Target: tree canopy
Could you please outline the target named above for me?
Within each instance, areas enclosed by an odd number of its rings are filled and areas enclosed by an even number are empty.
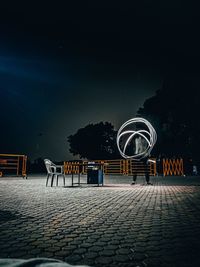
[[[108,122],[101,122],[96,124],[90,124],[78,130],[75,134],[68,137],[68,141],[70,145],[69,151],[75,156],[77,155],[81,158],[86,158],[90,160],[101,159],[112,159],[120,157],[118,151],[116,143],[116,136],[117,132],[114,130],[114,126]]]
[[[158,135],[158,141],[154,151],[155,155],[161,154],[172,157],[173,156],[189,157],[195,159],[199,159],[200,141],[200,131],[199,108],[199,96],[200,84],[199,80],[192,77],[187,77],[176,75],[169,78],[164,83],[162,88],[156,92],[155,96],[150,98],[145,101],[143,107],[138,110],[138,115],[147,119],[154,125]]]

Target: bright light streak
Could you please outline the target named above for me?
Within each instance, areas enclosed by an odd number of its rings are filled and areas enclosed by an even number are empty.
[[[137,159],[141,159],[146,157],[149,156],[155,144],[157,139],[157,135],[155,130],[151,124],[146,119],[142,118],[132,118],[124,123],[120,128],[117,135],[117,143],[118,149],[122,157],[126,158],[127,159],[133,159],[131,158]],[[135,154],[131,155],[127,155],[126,152],[127,146],[131,143],[132,139],[137,137],[139,136],[144,139],[147,145],[146,148],[140,153]],[[126,127],[131,126],[136,126],[137,123],[141,124],[145,124],[144,125],[146,129],[147,126],[148,130],[142,130],[144,129],[138,130],[129,130],[131,129],[124,130]],[[123,149],[120,143],[123,137],[124,139],[126,134],[127,135],[127,139],[123,147]]]

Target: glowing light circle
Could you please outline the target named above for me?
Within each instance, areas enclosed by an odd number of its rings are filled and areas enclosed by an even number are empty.
[[[127,121],[122,125],[118,131],[117,136],[117,143],[118,149],[122,157],[126,158],[127,159],[138,159],[138,160],[146,157],[149,156],[155,144],[157,139],[157,135],[155,130],[151,124],[151,123],[146,120],[147,119],[136,117],[138,118],[133,118]],[[144,149],[138,153],[136,153],[132,155],[127,155],[126,152],[127,148],[133,140],[134,139],[138,137],[140,137],[146,144]],[[142,125],[143,123],[145,129],[135,130],[131,129],[127,129],[127,128],[132,126],[136,126],[136,124]],[[123,140],[121,139],[125,139],[125,144],[124,142],[123,146],[119,143]]]

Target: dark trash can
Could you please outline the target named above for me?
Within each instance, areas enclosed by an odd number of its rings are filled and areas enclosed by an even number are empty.
[[[103,172],[99,165],[91,165],[93,166],[88,166],[87,173],[87,184],[99,184],[97,185],[102,184],[103,186]]]

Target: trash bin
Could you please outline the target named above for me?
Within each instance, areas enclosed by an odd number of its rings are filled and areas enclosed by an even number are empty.
[[[91,162],[89,166],[88,164],[87,173],[87,184],[99,184],[97,185],[102,184],[103,186],[103,172],[101,168],[101,165],[97,164],[91,164]]]

